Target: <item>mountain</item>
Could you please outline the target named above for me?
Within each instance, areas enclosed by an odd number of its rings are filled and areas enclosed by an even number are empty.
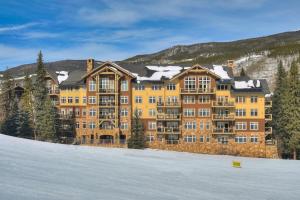
[[[178,45],[152,54],[138,55],[119,62],[117,63],[121,65],[128,65],[141,66],[148,64],[161,64],[184,65],[189,65],[198,64],[202,65],[211,64],[226,64],[227,60],[235,60],[234,74],[239,74],[242,68],[244,68],[248,76],[252,78],[267,79],[272,91],[274,84],[276,70],[279,60],[282,60],[285,68],[288,69],[290,63],[295,59],[299,57],[300,47],[300,31],[295,31],[293,32],[288,32],[262,37],[226,42],[216,42],[202,43],[190,45]],[[59,71],[85,70],[85,60],[64,60],[60,61],[46,63],[46,68]],[[32,73],[35,71],[36,64],[28,64],[9,69],[9,71],[15,76],[23,76],[25,72]]]

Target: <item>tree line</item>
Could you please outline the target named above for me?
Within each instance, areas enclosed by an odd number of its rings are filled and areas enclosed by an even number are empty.
[[[299,158],[300,144],[300,78],[299,73],[300,59],[300,55],[299,58],[291,63],[290,70],[288,71],[285,70],[281,61],[279,63],[277,71],[276,80],[276,84],[274,92],[272,99],[273,103],[272,110],[273,119],[272,124],[275,135],[277,137],[278,141],[279,152],[283,158],[291,158],[295,159]]]
[[[26,74],[23,86],[24,91],[22,91],[22,95],[18,95],[18,91],[16,91],[16,86],[15,81],[8,71],[8,70],[3,74],[1,99],[2,103],[2,110],[4,118],[1,123],[0,132],[8,135],[46,141],[55,141],[58,139],[59,123],[57,116],[57,112],[54,107],[48,94],[48,90],[46,86],[46,71],[44,66],[42,53],[39,52],[37,60],[36,79],[34,83],[28,73]]]

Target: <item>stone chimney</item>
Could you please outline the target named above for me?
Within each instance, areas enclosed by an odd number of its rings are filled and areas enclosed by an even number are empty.
[[[232,68],[236,67],[235,66],[234,60],[228,60],[227,62],[227,66]]]
[[[94,68],[94,59],[88,59],[87,62],[87,73],[91,72]]]

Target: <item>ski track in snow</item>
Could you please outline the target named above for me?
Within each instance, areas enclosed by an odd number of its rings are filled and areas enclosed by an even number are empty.
[[[77,200],[81,199],[138,200],[175,200],[210,199],[231,200],[235,199],[252,200],[266,199],[293,200],[298,200],[300,196],[300,161],[284,160],[276,160],[252,158],[212,155],[207,155],[155,150],[138,150],[111,148],[73,146],[33,141],[0,135],[0,200]],[[234,160],[242,161],[242,168],[233,168],[230,163]]]

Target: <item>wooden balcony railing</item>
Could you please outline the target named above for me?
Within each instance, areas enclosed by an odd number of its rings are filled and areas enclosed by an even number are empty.
[[[212,103],[212,107],[234,107],[235,106],[235,102],[229,101],[213,101]]]
[[[48,94],[51,95],[56,95],[60,94],[60,93],[59,89],[53,89],[55,90],[51,89],[48,89]]]
[[[234,128],[214,128],[213,130],[213,134],[234,134]]]
[[[99,106],[117,106],[114,101],[100,101],[99,104]]]
[[[266,135],[271,134],[272,134],[272,127],[265,127],[265,133]]]
[[[272,106],[272,101],[270,100],[265,100],[265,107],[267,108],[271,108]]]
[[[181,102],[179,101],[175,102],[171,102],[165,101],[167,102],[157,102],[157,106],[160,107],[180,107],[181,106]]]
[[[217,114],[213,114],[212,117],[212,119],[218,121],[218,120],[223,121],[231,121],[235,120],[235,115],[233,114],[225,114],[221,115]]]
[[[157,132],[163,134],[180,134],[180,132],[181,128],[179,127],[157,127]]]
[[[265,114],[265,120],[267,121],[271,121],[272,119],[272,114]]]
[[[106,89],[100,88],[99,91],[99,93],[116,93],[118,92],[114,89]]]
[[[105,115],[99,115],[99,119],[115,119],[115,115],[112,115],[109,114]]]
[[[181,88],[181,93],[184,94],[214,94],[216,90],[215,89],[215,88],[202,89],[198,88],[193,89],[185,88]]]
[[[165,121],[172,120],[180,120],[181,118],[181,114],[166,114],[158,113],[157,116],[157,120],[167,120]]]
[[[179,140],[165,140],[165,143],[168,144],[179,144]]]

